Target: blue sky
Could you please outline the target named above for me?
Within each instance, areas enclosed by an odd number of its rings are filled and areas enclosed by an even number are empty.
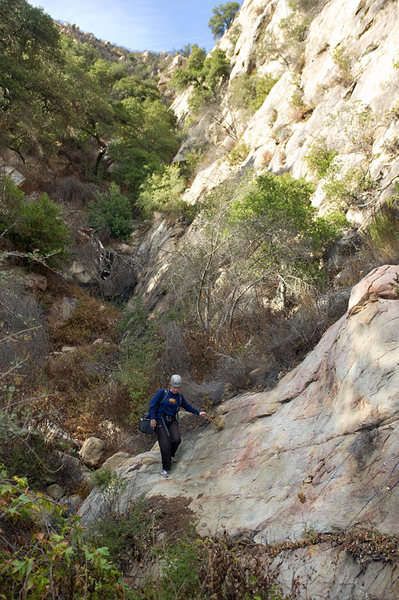
[[[209,51],[214,45],[212,34],[208,27],[208,22],[212,15],[212,9],[219,4],[225,2],[221,0],[29,0],[29,5],[42,7],[53,19],[78,25],[81,30],[92,33],[101,40],[106,40],[131,50],[143,50],[164,51],[183,48],[187,43],[196,43]]]

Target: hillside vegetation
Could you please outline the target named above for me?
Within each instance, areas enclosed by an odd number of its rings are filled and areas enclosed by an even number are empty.
[[[137,421],[152,395],[172,372],[181,372],[194,405],[206,407],[210,420],[219,427],[214,407],[240,391],[270,389],[308,354],[331,324],[345,312],[351,286],[375,266],[399,260],[398,196],[399,113],[397,101],[399,52],[389,45],[389,67],[386,88],[381,81],[375,99],[363,79],[383,42],[371,39],[379,15],[365,1],[349,16],[360,30],[358,37],[333,42],[322,13],[334,9],[336,2],[301,0],[289,3],[246,0],[241,9],[233,2],[217,6],[209,23],[218,43],[210,54],[194,43],[178,53],[138,53],[104,43],[76,28],[59,24],[24,0],[0,1],[0,439],[0,598],[189,598],[286,600],[253,547],[228,540],[199,539],[189,526],[189,515],[175,538],[173,512],[167,502],[137,503],[124,521],[117,517],[124,482],[110,471],[82,473],[76,450],[92,435],[105,441],[103,460],[120,450],[135,456],[153,443],[137,432]],[[45,494],[56,483],[81,503],[95,483],[110,510],[96,530],[83,532],[77,520]],[[268,566],[281,550],[270,548]],[[150,582],[155,561],[159,579]],[[302,543],[312,544],[312,532]]]

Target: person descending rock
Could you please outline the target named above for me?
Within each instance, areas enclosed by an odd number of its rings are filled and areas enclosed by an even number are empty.
[[[180,428],[177,419],[177,413],[180,407],[191,413],[204,417],[206,416],[206,412],[198,410],[190,405],[179,391],[181,386],[181,379],[180,375],[175,374],[170,378],[169,389],[159,389],[150,401],[149,411],[151,420],[150,425],[156,431],[162,458],[162,469],[161,473],[165,478],[169,477],[171,462],[181,441]]]

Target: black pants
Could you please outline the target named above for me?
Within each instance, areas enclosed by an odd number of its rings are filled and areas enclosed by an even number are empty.
[[[170,435],[168,435],[162,422],[158,419],[157,424],[156,431],[161,453],[162,461],[162,468],[167,471],[170,471],[171,465],[171,458],[174,456],[181,441],[179,422],[175,421],[168,423],[164,422]]]

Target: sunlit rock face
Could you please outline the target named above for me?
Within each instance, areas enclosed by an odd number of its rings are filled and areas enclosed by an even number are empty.
[[[229,83],[244,73],[270,74],[280,79],[257,112],[249,117],[236,109],[231,101],[231,86],[225,86],[218,108],[213,107],[211,112],[218,114],[217,121],[223,125],[216,140],[212,135],[208,120],[203,116],[197,125],[191,128],[178,156],[182,158],[186,150],[210,141],[223,150],[240,140],[248,146],[249,151],[241,166],[250,166],[258,170],[267,169],[277,173],[288,170],[296,177],[312,177],[305,159],[315,139],[322,138],[345,158],[358,150],[353,147],[340,122],[340,112],[347,110],[360,111],[366,106],[370,109],[374,119],[372,158],[363,156],[374,179],[381,181],[381,191],[383,198],[392,194],[392,179],[397,176],[397,162],[388,151],[389,144],[399,133],[399,119],[395,116],[399,83],[399,70],[397,66],[399,54],[399,6],[395,0],[356,0],[306,1],[296,3],[303,9],[303,17],[309,17],[310,25],[303,46],[303,56],[299,67],[291,58],[287,63],[281,58],[271,57],[264,48],[264,43],[273,36],[282,43],[284,35],[281,28],[282,19],[289,18],[292,13],[288,0],[245,0],[232,26],[217,44],[227,54],[232,66]],[[231,169],[226,152],[200,170],[185,198],[189,204],[227,178]],[[190,114],[187,102],[189,91],[176,97],[173,108],[180,120]],[[317,193],[318,202],[324,199],[322,180]],[[284,129],[285,134],[282,140],[280,135]],[[296,93],[297,101],[292,101]]]
[[[249,167],[258,173],[265,169],[279,175],[284,172],[313,181],[316,187],[311,201],[321,214],[328,213],[336,201],[326,198],[326,180],[312,172],[306,159],[318,139],[338,153],[334,163],[339,172],[335,178],[343,181],[353,173],[369,173],[374,184],[368,197],[356,199],[354,206],[347,206],[346,217],[356,227],[362,226],[378,206],[395,193],[395,182],[399,174],[398,148],[399,130],[398,92],[399,88],[399,3],[395,0],[302,0],[296,4],[305,8],[304,16],[310,17],[310,24],[303,46],[303,63],[300,68],[269,57],[264,50],[264,42],[274,36],[281,41],[281,20],[290,16],[291,12],[288,0],[245,0],[232,26],[216,45],[225,51],[232,65],[229,81],[220,89],[220,95],[190,127],[174,161],[184,161],[186,153],[198,149],[204,150],[204,160],[198,165],[196,175],[182,197],[190,206],[202,199],[216,186]],[[278,80],[258,110],[253,114],[234,105],[232,98],[232,82],[244,74],[271,75]],[[157,289],[166,285],[172,256],[162,250],[156,255],[152,254],[151,269],[145,270],[145,281],[140,277],[137,292],[144,291],[144,300],[152,310],[159,300]],[[181,125],[193,117],[188,102],[191,90],[180,93],[172,106]],[[359,123],[355,115],[369,110],[370,137]],[[241,164],[232,163],[229,154],[238,144],[245,149]],[[160,230],[157,219],[142,244],[149,246]],[[190,243],[191,228],[181,241]],[[167,307],[167,297],[162,296],[162,305]]]
[[[198,533],[205,535],[216,535],[226,530],[230,535],[249,534],[256,542],[273,544],[288,539],[301,539],[306,531],[331,532],[357,526],[377,529],[384,534],[399,535],[398,509],[399,449],[399,297],[395,280],[399,273],[398,266],[384,266],[373,271],[352,290],[348,312],[326,332],[317,346],[300,365],[284,377],[273,391],[243,394],[223,403],[217,410],[223,429],[217,430],[212,424],[185,436],[169,480],[162,480],[159,475],[161,467],[158,448],[126,461],[118,471],[128,482],[119,507],[125,511],[129,502],[143,494],[187,497],[196,517]],[[399,589],[396,583],[388,590],[386,583],[396,569],[390,564],[381,567],[378,578],[371,564],[368,578],[343,550],[320,546],[312,550],[304,549],[289,553],[281,568],[281,582],[288,587],[292,572],[300,566],[303,575],[315,593],[331,591],[331,599],[364,598],[360,595],[350,596],[350,587],[339,587],[331,565],[333,557],[348,570],[348,577],[363,577],[361,586],[376,595],[383,587],[386,600],[398,598]],[[100,516],[103,505],[101,495],[93,491],[80,510],[85,521]]]

